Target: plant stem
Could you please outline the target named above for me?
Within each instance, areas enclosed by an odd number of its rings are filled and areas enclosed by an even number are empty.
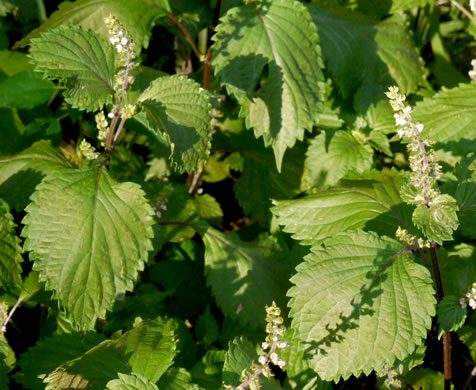
[[[38,17],[41,23],[43,23],[47,18],[45,7],[43,0],[36,0],[38,12]]]
[[[204,73],[202,85],[204,89],[209,89],[210,85],[211,73],[211,61],[213,53],[210,48],[211,44],[211,38],[215,32],[216,26],[218,23],[222,1],[223,0],[217,0],[214,13],[212,29],[212,33],[209,37],[209,46],[206,57],[204,65]]]
[[[7,325],[14,313],[21,303],[26,297],[25,294],[24,296],[20,296],[15,304],[11,309],[1,328],[0,329],[0,333],[5,333]]]
[[[445,390],[451,390],[451,380],[452,376],[451,363],[451,337],[449,331],[445,331],[443,335],[443,360],[444,368],[445,386]],[[439,303],[444,297],[444,293],[442,281],[438,263],[436,248],[436,244],[433,242],[430,251],[437,290],[437,299]]]

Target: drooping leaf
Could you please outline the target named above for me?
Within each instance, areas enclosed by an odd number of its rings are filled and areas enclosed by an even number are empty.
[[[130,369],[124,356],[120,351],[114,341],[107,340],[92,348],[81,356],[65,363],[47,375],[43,382],[47,384],[45,390],[71,390],[75,389],[104,390],[108,382],[113,379],[117,378],[119,373],[130,374]]]
[[[263,317],[263,308],[275,301],[279,306],[284,307],[284,295],[289,284],[288,280],[295,261],[281,254],[275,242],[270,238],[265,236],[253,242],[245,242],[241,240],[234,234],[225,234],[209,227],[198,230],[203,237],[205,248],[205,273],[218,305],[225,315],[238,320],[253,327],[260,326],[256,319]]]
[[[28,71],[26,72],[18,73],[0,82],[0,107],[13,107],[26,110],[31,109],[41,104],[46,103],[51,96],[54,90],[54,84],[50,81],[45,79],[39,74],[32,71]]]
[[[440,335],[444,331],[455,331],[462,327],[465,321],[467,314],[467,309],[462,307],[461,303],[459,301],[460,297],[452,295],[446,295],[441,302],[438,303],[437,311],[438,317],[438,322],[440,326]]]
[[[155,383],[173,363],[173,359],[176,354],[175,325],[174,320],[166,320],[159,318],[155,320],[144,321],[134,324],[134,328],[125,333],[117,342],[123,353],[127,357],[129,365],[134,373],[142,375],[146,378]]]
[[[15,46],[25,46],[34,38],[38,37],[43,32],[59,26],[63,26],[72,24],[81,26],[85,29],[90,29],[99,33],[106,37],[108,36],[107,28],[104,23],[104,19],[110,15],[115,16],[125,28],[138,47],[147,47],[151,33],[152,28],[156,20],[165,15],[164,11],[156,6],[162,7],[169,11],[168,0],[155,0],[151,2],[139,0],[79,0],[74,2],[66,1],[62,2],[56,12],[52,13],[50,17],[39,27],[32,31]]]
[[[474,239],[476,239],[476,154],[471,154],[463,159],[460,163],[456,165],[456,174],[458,181],[455,196],[459,206],[458,218],[460,222],[461,232],[467,237]]]
[[[32,202],[27,208],[27,214],[22,222],[26,225],[22,233],[25,238],[25,249],[30,251],[30,257],[34,262],[34,269],[40,273],[40,280],[45,281],[47,290],[53,290],[55,296],[66,310],[72,321],[85,330],[93,328],[97,318],[104,318],[106,311],[112,309],[116,295],[132,290],[134,282],[148,257],[147,252],[152,249],[151,240],[153,219],[153,211],[146,201],[144,194],[136,183],[116,183],[102,166],[75,170],[61,170],[45,178],[32,196]]]
[[[431,206],[427,207],[423,205],[416,208],[413,214],[413,221],[417,227],[418,226],[428,239],[436,242],[441,245],[443,241],[453,240],[453,232],[458,228],[459,224],[457,215],[458,207],[456,200],[448,194],[440,194],[433,198]]]
[[[105,389],[112,390],[159,390],[155,383],[152,382],[145,377],[139,374],[135,373],[131,375],[124,374],[118,373],[119,379],[115,379],[108,382]]]
[[[284,226],[283,230],[293,234],[293,239],[302,240],[303,244],[320,243],[336,233],[359,228],[385,235],[393,236],[399,225],[412,231],[411,217],[412,209],[404,204],[399,195],[399,189],[406,180],[404,175],[394,170],[381,172],[373,171],[357,177],[353,179],[343,180],[337,188],[325,191],[296,200],[277,201],[271,211],[278,217],[278,223]]]
[[[78,26],[61,27],[41,33],[41,37],[32,39],[30,49],[30,55],[35,64],[35,70],[42,73],[48,78],[61,80],[66,84],[65,100],[75,108],[88,111],[97,111],[107,104],[111,103],[114,92],[115,56],[115,50],[112,44],[104,37],[92,31],[84,29]]]
[[[264,138],[265,144],[273,147],[277,167],[280,172],[284,153],[287,148],[291,148],[297,140],[303,140],[305,130],[310,130],[319,111],[322,98],[321,90],[323,78],[321,70],[321,57],[317,32],[307,11],[302,4],[294,0],[280,0],[272,2],[257,1],[247,5],[230,9],[217,27],[214,37],[213,55],[213,64],[215,73],[228,90],[242,105],[242,113],[246,118],[247,126],[254,129],[255,136]],[[257,87],[264,73],[263,83]]]
[[[208,157],[210,148],[211,116],[211,108],[208,94],[193,80],[180,76],[170,76],[157,79],[141,94],[139,99],[147,116],[150,125],[154,131],[166,137],[171,148],[171,158],[180,172],[196,170],[199,163]]]
[[[343,131],[338,131],[333,134],[324,131],[313,139],[306,153],[306,157],[305,164],[312,183],[312,186],[316,188],[326,188],[335,184],[346,175],[347,171],[353,171],[360,173],[370,169],[373,161],[373,154],[372,150],[369,146],[360,144],[349,132]]]
[[[336,83],[344,97],[351,96],[363,83],[369,83],[387,85],[392,83],[393,78],[402,91],[407,94],[416,90],[424,75],[423,67],[416,48],[409,36],[405,19],[401,14],[382,21],[378,21],[359,14],[355,10],[351,12],[342,8],[331,8],[313,3],[307,5],[309,11],[318,28],[321,42],[323,56]]]
[[[13,221],[13,217],[7,204],[0,198],[0,288],[8,286],[20,286],[22,281],[21,277],[22,269],[20,264],[24,261],[21,256],[22,250],[20,244],[20,240],[15,234],[15,228],[16,226]]]
[[[20,211],[29,203],[29,196],[33,193],[34,189],[44,176],[65,168],[72,166],[58,150],[51,145],[51,142],[42,140],[34,144],[29,148],[18,154],[7,158],[0,159],[0,197],[6,200],[15,210]]]
[[[386,364],[392,365],[396,359],[402,360],[422,343],[431,324],[431,318],[435,313],[435,301],[431,276],[428,270],[410,259],[399,242],[386,237],[380,237],[374,233],[357,232],[341,233],[327,240],[324,247],[313,247],[312,252],[297,268],[297,274],[290,280],[296,285],[289,290],[292,326],[297,332],[300,339],[307,343],[307,352],[312,360],[312,367],[323,380],[347,379],[350,375],[368,374],[373,370],[379,370]]]
[[[56,335],[40,340],[36,345],[21,355],[18,364],[20,371],[15,374],[15,381],[26,388],[34,390],[44,390],[44,385],[38,376],[47,375],[62,364],[81,356],[89,350],[104,340],[104,336],[91,332],[82,334],[81,333]]]
[[[476,133],[473,129],[473,124],[476,119],[476,107],[473,102],[476,97],[476,83],[462,84],[457,87],[448,90],[444,90],[416,104],[412,115],[417,120],[421,121],[425,126],[421,137],[428,138],[436,142],[435,148],[450,152],[459,155],[465,155],[475,150],[476,142]]]

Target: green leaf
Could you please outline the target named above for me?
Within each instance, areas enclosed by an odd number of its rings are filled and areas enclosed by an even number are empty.
[[[195,326],[195,332],[196,338],[200,341],[205,345],[210,345],[217,341],[219,336],[219,327],[217,322],[215,318],[211,312],[208,305],[205,311],[198,319]]]
[[[135,373],[132,375],[128,375],[119,373],[119,379],[115,379],[108,382],[105,389],[112,390],[159,390],[159,388],[152,382],[143,376],[139,374]]]
[[[460,339],[467,347],[474,362],[476,358],[476,316],[473,311],[472,315],[470,317],[469,323],[458,330],[457,333]]]
[[[459,297],[452,295],[446,295],[440,303],[439,301],[437,308],[438,322],[440,326],[440,335],[445,331],[455,331],[462,327],[466,319],[467,313],[467,309],[463,308],[462,307],[459,301]]]
[[[373,15],[379,18],[389,14],[394,14],[400,11],[409,10],[418,7],[422,7],[427,4],[431,3],[431,0],[381,0],[377,3],[372,0],[358,0],[359,11],[360,9],[367,14]]]
[[[29,63],[28,56],[24,53],[17,51],[4,50],[0,50],[0,71],[4,73],[8,76],[12,76],[18,73],[25,72],[33,69],[33,65]]]
[[[191,373],[194,381],[202,387],[208,390],[223,390],[222,381],[222,368],[226,356],[226,352],[221,350],[220,351],[211,349],[207,351],[200,361],[192,368]]]
[[[371,19],[356,12],[340,8],[331,8],[313,3],[307,5],[309,11],[318,28],[321,42],[323,56],[336,83],[344,97],[349,97],[365,83],[387,85],[393,83],[393,78],[402,91],[407,94],[415,91],[424,78],[423,63],[414,44],[407,30],[407,23],[401,14],[382,21]]]
[[[134,373],[142,375],[154,383],[158,381],[163,374],[173,363],[173,358],[177,353],[175,335],[175,322],[172,320],[166,320],[159,318],[155,320],[143,321],[139,321],[134,324],[134,328],[125,333],[117,342],[123,353],[128,359],[128,363]]]
[[[16,225],[13,221],[13,217],[10,212],[9,205],[0,198],[0,288],[4,288],[6,286],[20,286],[22,282],[21,275],[22,271],[21,264],[23,260],[21,256],[22,250],[20,244],[20,240],[15,234],[15,229]]]
[[[107,28],[104,23],[104,18],[110,15],[114,15],[118,19],[128,32],[134,42],[140,47],[147,47],[151,33],[152,28],[156,20],[165,15],[164,11],[154,5],[160,6],[170,11],[167,0],[154,0],[155,5],[141,0],[79,0],[74,2],[66,1],[62,2],[56,12],[52,13],[48,19],[39,27],[31,32],[14,46],[24,46],[28,44],[32,38],[38,37],[42,33],[55,27],[73,24],[82,26],[85,29],[90,29],[99,33],[106,37],[108,36]]]
[[[250,325],[252,327],[261,326],[257,318],[264,318],[263,308],[275,301],[279,306],[284,307],[284,295],[289,284],[288,280],[294,265],[294,259],[290,259],[280,253],[275,242],[269,237],[265,236],[253,242],[243,242],[234,234],[225,234],[209,227],[199,231],[203,238],[205,246],[205,275],[220,308],[226,316],[239,319],[241,323]]]
[[[319,112],[322,99],[321,89],[323,80],[321,59],[318,34],[307,11],[302,4],[293,0],[278,0],[273,2],[259,1],[240,7],[230,9],[217,27],[212,50],[214,54],[212,61],[215,73],[228,90],[242,105],[241,115],[246,116],[247,127],[253,128],[256,137],[262,136],[266,145],[272,145],[278,170],[281,170],[283,156],[287,148],[291,148],[297,140],[303,140],[305,130],[311,130],[314,119]],[[263,75],[264,81],[258,86]]]
[[[56,335],[41,340],[33,347],[29,348],[27,352],[23,353],[18,361],[20,371],[15,374],[15,381],[26,388],[34,390],[44,390],[44,385],[39,376],[48,374],[64,363],[80,356],[104,340],[104,336],[93,332],[80,334],[80,333]]]
[[[422,133],[422,138],[428,138],[436,142],[435,148],[455,153],[463,156],[474,151],[476,146],[476,135],[473,129],[473,125],[476,120],[476,106],[474,102],[476,98],[476,83],[461,84],[457,87],[447,90],[443,90],[431,97],[426,98],[422,101],[417,103],[413,111],[413,117],[423,123],[425,127]]]
[[[214,197],[209,194],[205,194],[201,195],[198,195],[193,198],[197,206],[197,211],[200,218],[205,219],[221,219],[223,216],[223,212],[220,205]]]
[[[130,369],[123,355],[117,347],[114,341],[107,340],[90,349],[83,355],[75,359],[68,361],[47,375],[44,381],[47,385],[45,390],[62,390],[83,389],[87,387],[88,390],[104,390],[107,383],[111,380],[117,378],[118,373],[130,373]]]
[[[196,82],[183,76],[162,77],[154,81],[139,97],[148,120],[153,130],[152,135],[156,132],[167,138],[171,148],[171,158],[179,172],[185,171],[189,172],[196,169],[201,161],[207,159],[211,145],[210,141],[211,133],[211,107],[208,94]]]
[[[116,295],[132,290],[134,282],[148,257],[147,252],[152,249],[151,240],[152,235],[153,211],[146,201],[144,194],[136,183],[116,183],[102,166],[75,170],[64,169],[48,176],[40,183],[31,198],[33,202],[26,208],[27,214],[22,222],[26,225],[22,233],[25,238],[25,249],[30,251],[30,257],[34,262],[34,270],[39,272],[41,280],[46,282],[46,290],[54,290],[54,295],[65,309],[73,322],[83,329],[93,329],[97,318],[104,318],[106,311],[112,309]]]
[[[430,208],[423,205],[416,208],[413,214],[413,221],[422,231],[429,240],[434,241],[441,245],[443,241],[453,240],[452,234],[459,226],[457,214],[458,208],[456,200],[448,194],[440,194],[433,198]]]
[[[471,154],[463,159],[460,163],[456,165],[456,174],[458,181],[455,197],[458,203],[459,207],[458,217],[463,235],[476,240],[476,154]]]
[[[29,202],[29,197],[45,175],[50,174],[71,165],[58,150],[51,145],[50,141],[39,141],[21,153],[11,157],[0,159],[0,197],[4,199],[17,211],[21,211]]]
[[[12,107],[29,110],[39,105],[47,102],[52,95],[55,87],[51,81],[45,79],[39,74],[32,71],[26,71],[28,72],[18,73],[0,82],[0,107]]]
[[[406,180],[404,175],[394,170],[381,172],[373,171],[341,182],[339,187],[295,200],[277,201],[271,210],[278,218],[278,223],[284,226],[283,231],[293,234],[293,239],[302,240],[302,244],[320,243],[337,233],[360,228],[392,236],[399,226],[412,230],[411,219],[412,209],[403,203],[399,195],[399,189]]]
[[[305,162],[311,182],[313,187],[320,188],[326,188],[332,186],[345,176],[348,171],[354,171],[358,173],[362,173],[371,168],[373,161],[373,153],[371,148],[356,141],[354,137],[348,131],[338,131],[333,133],[324,131],[313,139],[306,153],[306,158]]]
[[[85,30],[78,26],[70,26],[66,27],[59,27],[53,30],[42,33],[40,38],[36,38],[31,41],[30,55],[35,64],[35,70],[42,73],[50,79],[57,79],[64,82],[67,88],[64,94],[65,100],[75,108],[88,111],[95,111],[112,102],[114,92],[115,52],[113,45],[105,38],[92,31]]]
[[[292,324],[300,339],[307,343],[306,351],[312,359],[312,367],[323,380],[336,380],[363,373],[367,375],[373,370],[380,370],[386,364],[392,365],[396,359],[402,360],[423,342],[431,325],[431,318],[435,313],[435,301],[431,275],[427,269],[411,260],[397,241],[371,233],[357,232],[341,233],[327,240],[324,247],[313,247],[312,252],[297,268],[297,274],[290,280],[296,285],[289,290]]]
[[[186,370],[184,368],[172,367],[163,375],[158,383],[159,389],[188,390],[200,390],[199,386],[195,384],[192,384],[192,377],[190,373]]]
[[[428,368],[418,368],[408,373],[405,377],[405,382],[412,386],[414,389],[439,390],[445,387],[445,380],[444,376],[441,372],[437,372],[432,370]]]

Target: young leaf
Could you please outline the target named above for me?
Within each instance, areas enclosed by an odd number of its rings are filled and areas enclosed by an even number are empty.
[[[341,233],[327,240],[324,247],[313,247],[312,252],[297,268],[297,274],[290,280],[296,285],[289,290],[292,324],[300,339],[307,344],[306,351],[312,359],[311,366],[323,380],[337,380],[341,377],[345,379],[351,375],[368,374],[373,370],[379,370],[387,363],[391,366],[396,359],[402,360],[414,351],[415,347],[422,343],[431,324],[431,318],[435,313],[435,301],[431,277],[428,270],[410,259],[399,242],[386,237],[380,237],[374,233],[357,232]]]
[[[474,104],[476,97],[476,83],[462,84],[457,87],[448,90],[444,90],[433,96],[426,98],[422,101],[416,104],[412,116],[425,124],[422,134],[422,138],[428,138],[436,142],[435,148],[451,152],[455,154],[465,155],[475,150],[476,142],[476,133],[473,129],[473,125],[476,120],[476,107]]]
[[[440,335],[444,331],[450,331],[452,332],[457,330],[463,326],[467,315],[467,309],[462,307],[459,301],[460,298],[453,295],[446,295],[441,302],[438,303],[437,311],[438,317],[438,322],[440,326]]]
[[[302,240],[303,244],[319,243],[339,232],[361,228],[387,235],[392,236],[400,225],[412,231],[411,215],[412,209],[404,204],[399,195],[399,189],[406,180],[405,175],[401,174],[395,170],[379,172],[373,171],[341,182],[339,187],[295,200],[277,201],[271,211],[278,217],[279,224],[284,226],[284,231],[293,234],[293,239]]]
[[[68,361],[47,375],[44,381],[47,385],[45,390],[64,390],[83,389],[87,387],[88,390],[104,390],[107,383],[111,380],[117,378],[118,373],[130,374],[130,368],[127,364],[125,357],[120,351],[114,341],[107,340],[90,349],[83,355],[75,359]]]
[[[115,379],[108,382],[106,386],[106,390],[159,390],[159,388],[152,382],[145,377],[139,374],[135,373],[133,375],[129,375],[118,373],[119,379]]]
[[[42,33],[40,38],[36,38],[31,41],[30,55],[36,65],[35,70],[41,72],[50,79],[57,79],[64,82],[67,88],[64,94],[65,100],[75,108],[88,111],[97,111],[107,104],[111,103],[114,94],[115,52],[113,45],[105,38],[92,31],[85,30],[78,26],[61,27]]]
[[[218,305],[225,315],[238,320],[253,327],[259,326],[256,319],[262,316],[263,308],[275,301],[279,304],[284,305],[284,294],[289,284],[288,280],[295,261],[289,259],[279,253],[276,243],[270,237],[264,237],[252,243],[243,242],[235,234],[227,235],[209,227],[199,231],[203,238],[205,246],[205,271],[208,283],[211,287]]]
[[[0,288],[13,285],[16,286],[20,286],[22,281],[21,277],[22,269],[20,264],[24,261],[21,256],[22,250],[20,244],[20,239],[15,234],[15,225],[13,221],[13,217],[10,212],[9,206],[0,198]]]
[[[104,340],[104,336],[92,332],[81,334],[80,333],[56,335],[41,340],[33,347],[29,348],[27,352],[23,353],[18,361],[20,371],[15,374],[15,381],[26,388],[34,390],[44,390],[44,385],[39,377],[48,374],[64,363],[80,356]]]
[[[105,36],[109,35],[103,19],[111,15],[115,16],[127,30],[131,37],[138,47],[147,47],[152,28],[156,20],[161,17],[165,16],[165,12],[158,7],[162,7],[170,11],[168,4],[168,0],[155,0],[151,2],[139,0],[79,0],[74,2],[66,1],[61,3],[58,10],[53,13],[41,26],[32,31],[24,38],[14,46],[25,46],[34,38],[38,37],[41,33],[59,26],[63,26],[72,24],[81,26],[85,29],[91,29]]]
[[[177,353],[175,335],[175,324],[173,320],[166,320],[159,318],[155,320],[145,321],[134,324],[134,328],[125,333],[117,342],[124,355],[128,357],[128,363],[134,373],[142,375],[149,380],[155,383],[173,363],[173,358]]]
[[[153,211],[146,201],[144,194],[136,183],[116,183],[102,166],[75,170],[61,170],[45,178],[32,196],[32,203],[26,208],[27,214],[22,222],[26,225],[22,233],[25,238],[25,249],[30,251],[30,257],[34,262],[34,269],[40,272],[40,280],[45,281],[47,290],[53,290],[60,303],[66,310],[72,321],[85,330],[93,328],[97,318],[104,318],[106,311],[112,309],[116,295],[132,290],[134,282],[148,257],[147,252],[152,249],[151,241],[152,235]]]
[[[436,242],[441,245],[443,241],[453,240],[453,231],[458,228],[459,224],[457,215],[458,207],[456,200],[448,194],[440,194],[433,198],[431,206],[427,207],[424,205],[418,206],[413,213],[413,221],[417,227],[418,226],[428,239]]]
[[[422,63],[417,50],[409,36],[405,19],[401,16],[395,16],[379,22],[355,12],[340,8],[331,8],[313,3],[307,5],[309,11],[318,28],[321,42],[323,56],[336,83],[344,97],[348,97],[365,83],[389,85],[393,78],[404,93],[414,92],[423,80],[424,73]]]
[[[305,130],[310,130],[319,111],[319,106],[322,100],[321,84],[323,80],[321,58],[317,31],[305,7],[295,0],[278,0],[273,2],[261,1],[251,2],[244,6],[230,9],[217,27],[213,47],[213,64],[215,73],[228,90],[242,105],[241,113],[246,116],[247,126],[253,128],[256,137],[263,136],[266,145],[272,145],[278,170],[280,172],[284,152],[298,141],[303,139]],[[267,75],[260,88],[257,88],[263,73]]]
[[[17,211],[21,211],[29,202],[29,197],[44,176],[65,168],[71,167],[71,165],[57,149],[52,146],[50,141],[43,140],[34,144],[29,148],[14,156],[3,159],[0,159],[0,197],[4,199]]]
[[[154,131],[166,137],[171,147],[171,158],[180,172],[185,171],[189,172],[196,169],[201,160],[206,160],[209,154],[210,147],[211,117],[211,107],[208,94],[197,83],[190,79],[178,75],[167,77],[162,77],[156,80],[141,94],[139,99],[147,116],[150,125]]]
[[[306,153],[306,158],[305,162],[313,187],[320,188],[326,188],[335,184],[346,175],[347,171],[353,171],[360,173],[370,169],[373,162],[373,153],[371,148],[366,145],[361,145],[348,131],[338,131],[333,134],[324,131],[313,139]]]

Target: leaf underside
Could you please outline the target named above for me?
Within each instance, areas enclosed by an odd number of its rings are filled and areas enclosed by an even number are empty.
[[[106,311],[112,308],[116,295],[132,290],[134,282],[147,259],[147,252],[152,249],[151,238],[153,234],[151,226],[153,211],[147,203],[143,193],[138,185],[131,183],[116,183],[101,166],[77,170],[65,169],[48,176],[40,184],[31,198],[32,202],[26,209],[27,213],[23,221],[25,225],[22,235],[26,237],[25,247],[34,263],[34,269],[38,271],[48,290],[53,290],[60,303],[66,310],[72,321],[82,328],[89,329],[93,328],[97,317],[104,318]]]

